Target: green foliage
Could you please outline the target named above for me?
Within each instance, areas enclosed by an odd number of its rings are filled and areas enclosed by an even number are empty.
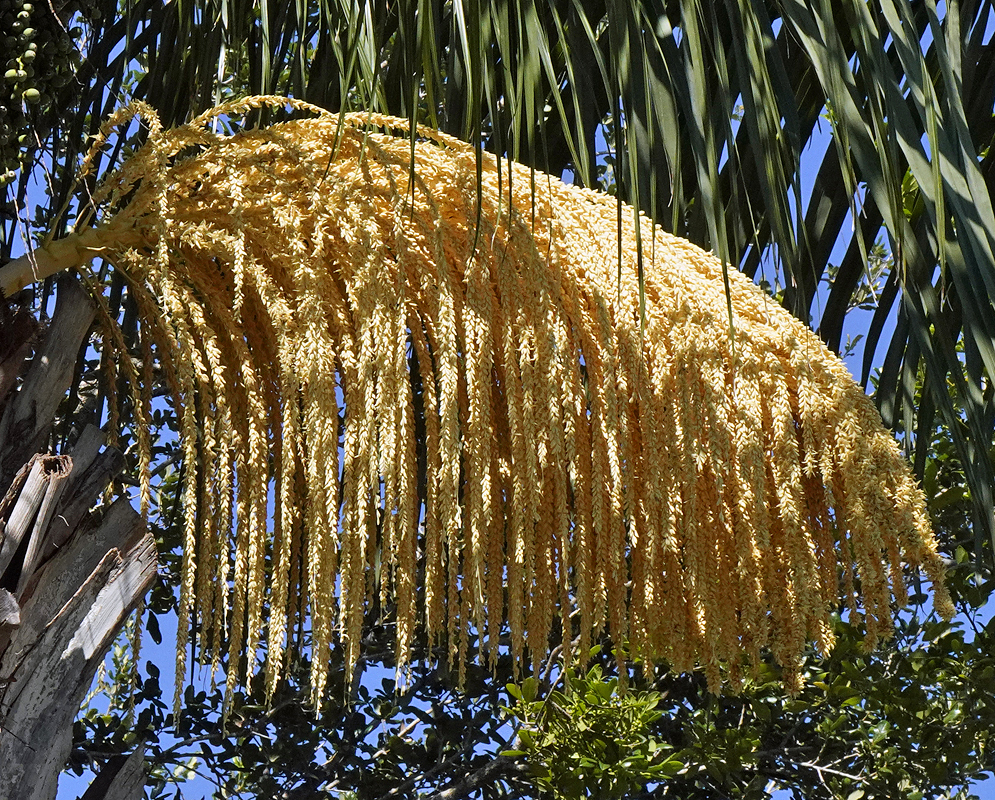
[[[58,95],[69,85],[80,65],[80,55],[76,43],[84,29],[75,24],[74,12],[81,11],[84,18],[99,16],[99,9],[90,2],[69,4],[80,8],[63,8],[64,20],[57,17],[52,5],[44,0],[37,2],[26,0],[0,0],[0,64],[4,73],[0,89],[0,189],[14,181],[19,167],[29,163],[40,142],[47,137],[50,118],[56,107]]]
[[[806,665],[804,688],[796,697],[785,697],[776,669],[763,666],[738,696],[710,696],[700,678],[662,674],[654,679],[636,675],[628,692],[619,694],[617,682],[595,667],[580,679],[573,677],[564,691],[538,691],[534,680],[508,687],[517,702],[509,709],[522,726],[513,753],[528,761],[539,795],[557,798],[606,797],[664,797],[760,800],[780,788],[806,800],[834,800],[849,797],[947,798],[966,791],[969,783],[990,773],[995,749],[995,622],[980,622],[978,611],[965,603],[965,616],[949,624],[935,618],[922,606],[903,616],[893,640],[883,651],[863,653],[859,627],[837,619],[838,646],[829,659],[812,654]],[[993,587],[984,585],[971,600],[986,601]]]
[[[565,689],[552,691],[540,700],[536,698],[538,684],[535,678],[528,678],[521,685],[509,684],[506,691],[518,702],[504,710],[519,721],[517,749],[505,751],[504,755],[525,756],[532,765],[532,774],[540,790],[566,800],[585,797],[622,798],[641,790],[650,782],[656,782],[676,774],[684,765],[671,756],[672,748],[649,736],[651,726],[663,715],[656,709],[661,696],[653,692],[627,692],[620,690],[617,678],[604,678],[601,666],[594,666],[584,675],[569,669],[563,674]]]
[[[498,710],[498,685],[490,683],[487,673],[472,669],[466,691],[455,692],[453,675],[419,666],[406,676],[394,676],[390,667],[390,628],[370,622],[367,643],[378,651],[369,655],[360,685],[348,703],[334,703],[321,716],[308,707],[307,663],[296,664],[293,678],[280,689],[270,708],[241,693],[233,698],[227,727],[221,724],[221,690],[187,687],[179,720],[172,718],[169,687],[161,687],[159,669],[149,661],[143,666],[144,679],[135,698],[136,715],[131,723],[123,706],[112,706],[101,714],[91,708],[77,721],[71,769],[79,775],[88,767],[97,768],[114,754],[133,750],[136,736],[143,740],[150,769],[149,792],[154,799],[209,795],[220,798],[311,798],[352,795],[357,798],[410,797],[434,792],[492,765],[496,752],[509,746],[507,727]],[[527,796],[530,782],[512,759],[504,759],[492,779],[497,788],[489,797]],[[498,669],[510,678],[511,664],[506,658]],[[333,674],[341,694],[344,676],[341,671]]]
[[[868,311],[874,311],[878,306],[880,293],[887,277],[894,267],[894,257],[888,250],[883,240],[878,239],[868,253],[868,259],[867,268],[862,280],[852,292],[847,308],[848,313],[857,308]],[[826,272],[826,282],[831,289],[835,282],[839,277],[840,265],[828,264]]]

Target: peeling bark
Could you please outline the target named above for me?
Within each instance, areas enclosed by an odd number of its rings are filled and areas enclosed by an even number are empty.
[[[74,719],[107,650],[156,577],[155,543],[145,524],[125,498],[96,513],[91,510],[99,495],[125,464],[122,455],[113,449],[100,450],[104,436],[94,428],[85,429],[71,455],[44,454],[57,408],[71,382],[76,359],[94,318],[93,303],[76,281],[60,281],[55,315],[17,393],[6,397],[22,370],[10,354],[26,360],[29,339],[19,327],[16,338],[8,340],[9,325],[0,326],[0,403],[5,400],[0,417],[0,731],[0,800],[54,800],[59,776],[70,754]],[[142,749],[109,762],[86,794],[87,800],[139,800],[146,776]]]

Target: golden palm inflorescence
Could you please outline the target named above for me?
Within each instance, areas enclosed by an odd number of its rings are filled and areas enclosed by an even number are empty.
[[[186,523],[180,611],[216,659],[225,639],[233,664],[264,649],[266,686],[272,692],[306,618],[310,628],[315,698],[325,693],[329,649],[340,642],[350,666],[359,658],[363,617],[373,602],[394,610],[397,660],[402,667],[420,628],[462,669],[472,632],[480,638],[480,659],[494,659],[503,632],[517,664],[542,658],[558,625],[575,659],[605,630],[637,657],[685,671],[700,666],[717,689],[725,663],[733,680],[768,648],[793,684],[808,641],[832,648],[831,612],[843,602],[857,619],[859,600],[869,647],[892,631],[891,600],[906,601],[903,565],[926,572],[941,613],[952,612],[921,492],[868,398],[815,335],[734,270],[727,296],[720,261],[638,217],[613,199],[490,156],[447,136],[374,114],[328,115],[223,136],[208,129],[212,120],[267,104],[293,104],[282,98],[256,98],[217,109],[176,130],[161,131],[148,109],[124,109],[109,124],[143,113],[151,123],[148,143],[103,183],[94,203],[104,211],[61,246],[81,262],[98,253],[123,273],[145,324],[144,356],[129,366],[135,385],[149,385],[153,346],[173,389],[185,450],[183,496]],[[138,430],[149,412],[149,394],[134,390]],[[645,309],[640,308],[637,241],[641,243]],[[124,355],[124,343],[110,337],[107,350]],[[180,622],[180,671],[188,629]],[[243,678],[231,667],[229,689]]]

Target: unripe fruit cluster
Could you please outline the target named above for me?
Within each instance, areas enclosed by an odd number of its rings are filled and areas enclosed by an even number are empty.
[[[35,125],[40,115],[49,109],[57,92],[71,80],[79,66],[78,42],[82,35],[82,28],[73,24],[67,29],[46,0],[0,0],[0,69],[4,72],[0,84],[0,188],[12,182],[35,142]]]

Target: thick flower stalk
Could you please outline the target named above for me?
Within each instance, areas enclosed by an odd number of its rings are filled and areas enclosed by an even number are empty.
[[[100,216],[39,256],[65,266],[100,254],[124,274],[175,397],[185,451],[183,497],[186,525],[180,611],[215,658],[226,640],[234,687],[239,654],[263,652],[270,692],[303,628],[309,630],[315,698],[325,693],[329,649],[340,643],[351,667],[359,656],[364,616],[372,606],[393,611],[400,667],[421,629],[461,668],[469,657],[494,659],[503,634],[517,663],[540,660],[557,628],[576,659],[604,631],[636,657],[681,671],[703,667],[713,688],[771,651],[792,684],[809,641],[825,653],[833,646],[830,615],[842,603],[865,622],[868,647],[891,633],[891,598],[906,601],[904,566],[926,572],[941,613],[952,612],[921,493],[870,401],[815,335],[734,270],[726,293],[720,261],[638,216],[611,197],[570,186],[432,131],[374,115],[326,115],[223,136],[209,130],[209,120],[279,100],[260,98],[223,107],[171,132],[152,128],[148,143],[104,182],[95,200]],[[5,293],[19,283],[12,265],[2,277]],[[180,670],[188,636],[181,621]],[[639,260],[646,308],[640,310]]]

